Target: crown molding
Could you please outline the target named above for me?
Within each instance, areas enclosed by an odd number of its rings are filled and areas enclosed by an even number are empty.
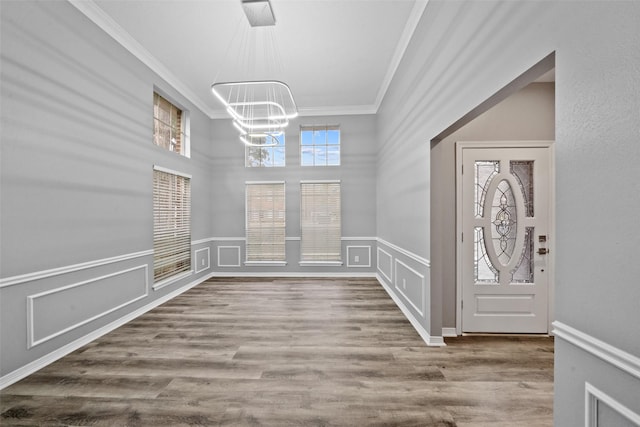
[[[416,0],[400,38],[386,74],[380,87],[374,104],[375,114],[379,109],[393,78],[411,40],[429,1],[430,0]]]
[[[66,0],[144,64],[168,83],[211,119],[220,119],[228,117],[225,112],[211,108],[195,93],[137,41],[92,0]],[[323,116],[376,114],[384,98],[427,5],[429,0],[416,0],[410,14],[391,61],[373,104],[367,105],[308,107],[298,108],[300,116]]]
[[[157,74],[179,92],[206,115],[213,119],[213,112],[210,107],[186,85],[137,41],[125,30],[118,24],[92,0],[69,0],[67,1],[83,14],[148,67]]]

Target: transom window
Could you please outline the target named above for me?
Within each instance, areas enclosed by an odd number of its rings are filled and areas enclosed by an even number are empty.
[[[302,166],[340,166],[340,130],[338,125],[325,125],[323,126],[301,126],[300,131],[301,163]]]
[[[154,143],[159,146],[182,155],[189,156],[188,137],[188,117],[186,113],[158,93],[154,92]]]
[[[283,133],[273,138],[277,145],[268,147],[263,147],[245,146],[245,152],[246,157],[245,166],[248,167],[285,167],[285,134]]]

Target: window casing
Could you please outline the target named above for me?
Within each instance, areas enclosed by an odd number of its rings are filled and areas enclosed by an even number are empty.
[[[278,145],[269,147],[261,147],[245,146],[245,167],[285,167],[285,135],[283,132],[282,135],[277,136]]]
[[[301,262],[337,263],[341,262],[341,185],[339,181],[302,181],[301,186]]]
[[[156,283],[191,270],[191,225],[190,221],[191,203],[190,177],[156,166],[154,170],[153,208],[154,218],[154,227],[153,231],[154,243],[154,282]]]
[[[154,92],[154,144],[171,151],[189,157],[189,147],[188,128],[189,122],[187,113],[156,92]]]
[[[301,161],[302,166],[340,166],[340,128],[336,125],[323,126],[300,126],[300,133]]]
[[[285,214],[286,210],[285,199],[285,182],[247,182],[246,187],[246,263],[282,263],[286,262],[285,243],[285,231],[286,223]]]

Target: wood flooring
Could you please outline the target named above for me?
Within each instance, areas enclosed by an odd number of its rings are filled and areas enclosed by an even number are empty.
[[[209,280],[0,392],[0,426],[481,426],[552,426],[553,374],[553,339],[533,337],[463,337],[446,339],[447,347],[427,347],[376,279],[215,279]]]

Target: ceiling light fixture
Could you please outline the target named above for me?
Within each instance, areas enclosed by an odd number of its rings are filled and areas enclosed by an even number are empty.
[[[275,25],[275,16],[269,0],[242,0],[242,5],[245,14],[249,22],[252,27],[261,26],[271,26]]]
[[[282,135],[284,128],[289,125],[289,120],[298,116],[297,107],[290,89],[288,85],[278,80],[246,80],[242,81],[220,82],[212,84],[212,93],[223,105],[233,120],[233,124],[240,133],[240,139],[245,145],[267,147],[281,144],[278,136]],[[275,26],[275,17],[269,0],[241,0],[244,12],[251,26]],[[277,53],[274,45],[270,50],[265,47],[265,58],[270,60],[269,56],[274,56],[277,63],[278,55],[268,55],[267,51],[272,54]],[[246,63],[254,66],[255,52],[245,52],[246,56],[251,59]],[[265,40],[273,43],[273,38],[265,38]]]

